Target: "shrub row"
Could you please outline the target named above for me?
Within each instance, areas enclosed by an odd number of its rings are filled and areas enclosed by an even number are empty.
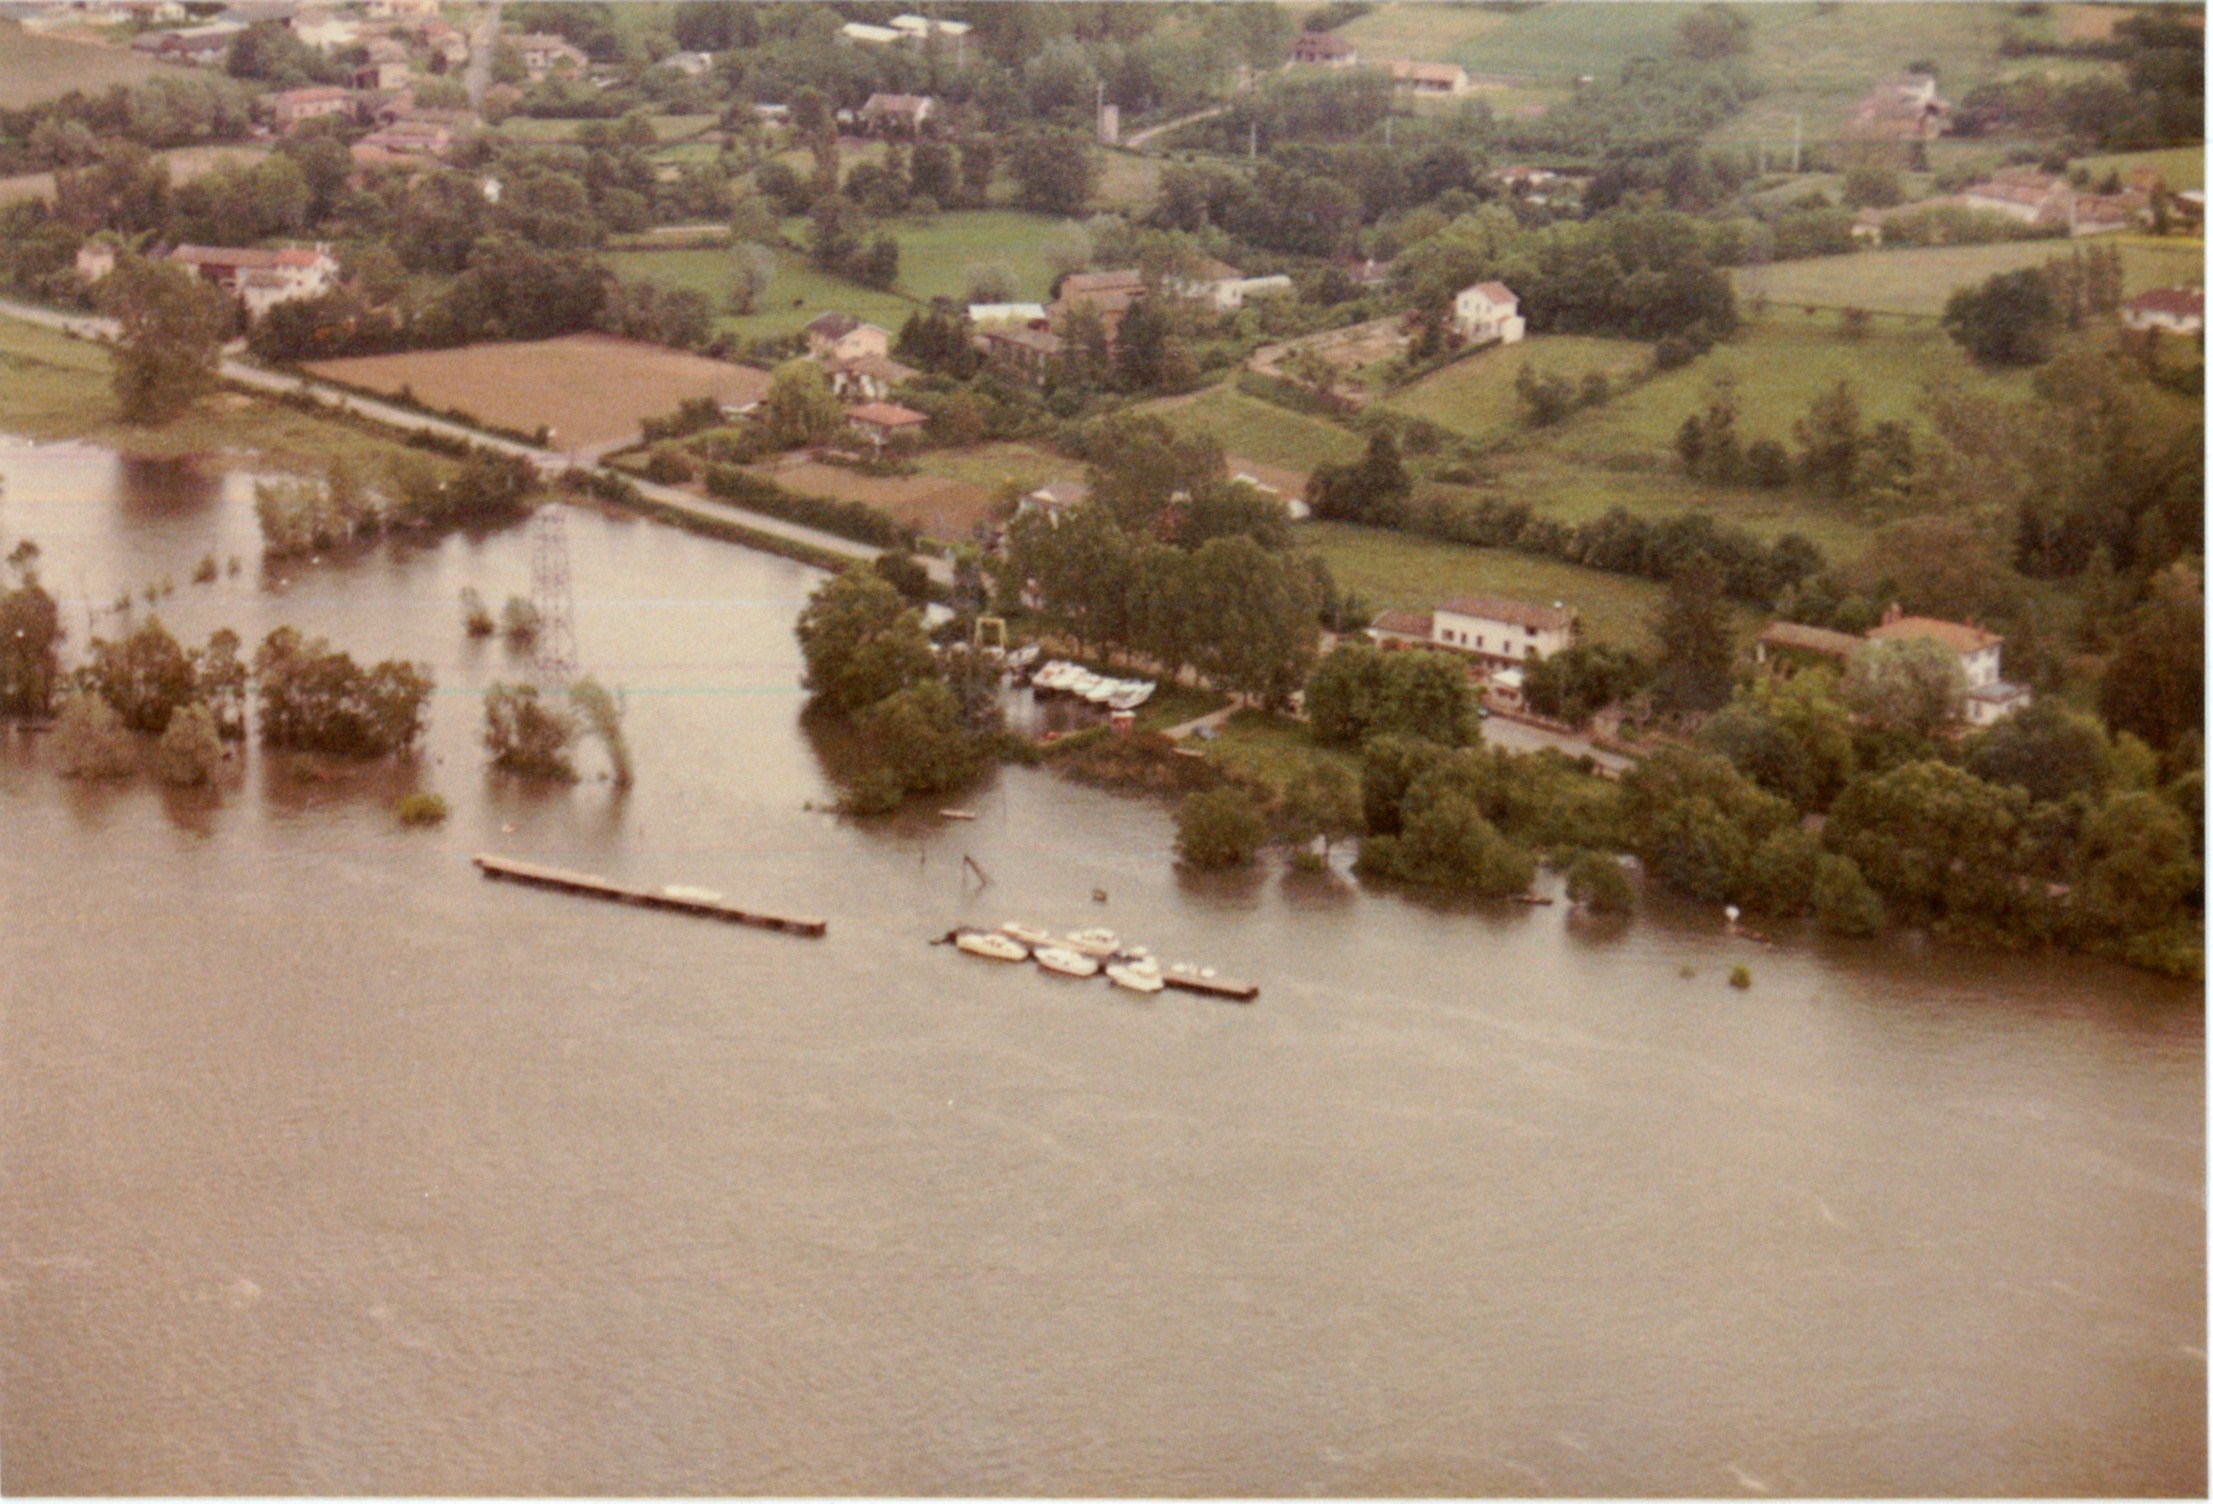
[[[918,541],[915,530],[860,502],[836,500],[792,492],[772,481],[730,464],[709,466],[704,483],[708,494],[764,515],[812,527],[879,547],[912,550]]]

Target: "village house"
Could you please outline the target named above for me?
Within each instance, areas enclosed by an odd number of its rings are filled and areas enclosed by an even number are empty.
[[[261,249],[181,245],[169,251],[167,259],[196,274],[199,278],[238,297],[250,317],[257,318],[276,304],[319,297],[336,285],[340,267],[327,245],[319,244],[311,248]]]
[[[267,96],[273,127],[280,132],[289,132],[308,120],[329,117],[347,118],[353,110],[352,96],[347,90],[334,86],[314,86],[283,91]]]
[[[1016,517],[1040,512],[1056,525],[1067,512],[1089,500],[1089,487],[1082,482],[1070,480],[1053,482],[1039,487],[1023,496],[1017,506]]]
[[[985,329],[974,335],[974,343],[994,370],[1029,385],[1042,385],[1049,381],[1066,350],[1066,341],[1047,331],[1015,325]]]
[[[969,323],[980,330],[991,327],[1022,326],[1042,329],[1049,323],[1049,316],[1045,305],[1032,302],[1003,302],[999,303],[973,303],[966,306],[966,313]]]
[[[1131,268],[1099,272],[1073,274],[1062,279],[1058,295],[1049,310],[1052,322],[1058,327],[1078,306],[1087,305],[1098,314],[1111,344],[1128,307],[1147,293],[1142,272]]]
[[[1452,322],[1455,330],[1467,341],[1477,344],[1501,343],[1510,344],[1521,342],[1526,332],[1526,321],[1518,312],[1518,296],[1501,282],[1488,281],[1465,288],[1455,296]]]
[[[1394,88],[1422,97],[1456,97],[1466,94],[1471,86],[1466,69],[1458,65],[1402,60],[1394,60],[1388,64]]]
[[[353,144],[350,151],[356,162],[362,165],[382,165],[393,161],[445,156],[453,144],[453,133],[443,125],[403,118],[372,132]]]
[[[1913,640],[1932,641],[1958,655],[1967,684],[1964,717],[1970,725],[1984,726],[2027,707],[2032,696],[2025,686],[2007,683],[2000,676],[2003,637],[1973,625],[1905,614],[1895,603],[1885,610],[1882,621],[1865,635],[1870,642]]]
[[[75,257],[75,270],[88,284],[97,282],[115,270],[119,253],[119,245],[108,232],[102,232],[79,247]]]
[[[834,392],[842,399],[873,401],[884,399],[896,387],[919,376],[918,371],[886,356],[869,355],[845,360],[831,361],[825,368]]]
[[[1358,64],[1357,46],[1345,38],[1330,32],[1318,32],[1303,32],[1295,39],[1291,51],[1291,61],[1296,64],[1336,67],[1350,67]]]
[[[804,327],[810,356],[825,363],[861,359],[867,357],[888,358],[891,336],[883,329],[840,313],[829,313],[818,316]]]
[[[929,420],[927,415],[894,403],[882,402],[867,402],[849,409],[846,415],[848,424],[871,442],[880,451],[884,445],[902,434],[919,434]]]
[[[2154,289],[2139,295],[2123,305],[2122,319],[2127,328],[2181,334],[2198,334],[2203,332],[2203,288],[2177,288]]]
[[[1509,667],[1549,656],[1572,645],[1576,630],[1576,612],[1559,602],[1545,606],[1495,598],[1461,597],[1442,603],[1427,613],[1392,610],[1378,614],[1367,635],[1384,646],[1441,648],[1469,655],[1490,664]]]
[[[352,86],[359,91],[376,92],[399,91],[408,88],[413,78],[413,71],[405,48],[385,38],[376,38],[367,45],[368,57],[351,74]]]
[[[164,61],[200,66],[217,66],[226,59],[233,39],[246,28],[235,23],[219,22],[173,30],[146,33],[134,39],[130,44],[133,51]]]
[[[859,22],[846,22],[840,29],[840,36],[842,40],[870,45],[883,45],[896,44],[906,40],[906,34],[894,28]]]
[[[2149,218],[2150,197],[2136,188],[2105,195],[2079,192],[2063,178],[2031,168],[2007,168],[1962,190],[1955,200],[1961,207],[1994,214],[2050,231],[2064,229],[2073,237],[2126,231]]]
[[[867,128],[879,135],[917,135],[936,110],[935,100],[926,96],[876,93],[869,96],[859,112],[859,119]]]
[[[1199,265],[1180,275],[1163,278],[1163,289],[1174,295],[1202,300],[1221,313],[1235,312],[1250,298],[1283,294],[1294,291],[1291,279],[1285,275],[1246,277],[1235,268],[1209,257]]]
[[[529,79],[538,82],[557,72],[574,74],[583,70],[589,62],[585,54],[561,36],[541,33],[528,33],[513,37],[511,41]]]

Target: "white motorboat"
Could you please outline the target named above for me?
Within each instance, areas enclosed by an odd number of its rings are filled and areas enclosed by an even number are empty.
[[[1093,958],[1062,947],[1050,946],[1036,950],[1034,957],[1040,967],[1048,971],[1077,978],[1087,978],[1097,975],[1100,963]]]
[[[1056,946],[1061,942],[1050,932],[1028,926],[1016,921],[1002,922],[1000,929],[1001,933],[1027,945],[1034,947]]]
[[[1004,663],[1007,668],[1018,671],[1025,669],[1038,660],[1041,651],[1039,643],[1031,642],[1006,654]]]
[[[724,901],[724,895],[719,891],[690,885],[670,884],[662,888],[663,895],[669,898],[700,903],[718,903]]]
[[[1110,698],[1107,703],[1111,709],[1119,711],[1133,711],[1145,704],[1155,692],[1155,685],[1150,682],[1139,681],[1133,684],[1127,683],[1121,691]]]
[[[1110,678],[1101,678],[1098,682],[1086,688],[1082,693],[1083,698],[1093,704],[1104,704],[1113,697],[1123,692],[1126,687],[1123,681]]]
[[[1097,687],[1100,677],[1091,671],[1077,667],[1071,674],[1063,678],[1058,686],[1062,692],[1078,698],[1088,698],[1090,691]]]
[[[955,939],[956,947],[966,953],[993,960],[1018,962],[1028,958],[1030,952],[1027,946],[1004,934],[988,931],[962,931]]]
[[[1165,984],[1158,964],[1144,959],[1108,964],[1105,968],[1107,977],[1115,986],[1136,992],[1149,994],[1162,991]]]
[[[1119,937],[1109,929],[1094,927],[1071,932],[1060,944],[1080,954],[1104,960],[1115,955],[1120,951]]]
[[[1057,691],[1072,666],[1060,660],[1052,660],[1039,667],[1031,677],[1031,686],[1034,692],[1051,693]]]

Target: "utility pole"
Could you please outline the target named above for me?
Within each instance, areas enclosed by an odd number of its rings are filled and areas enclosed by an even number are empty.
[[[1257,120],[1249,122],[1248,137],[1248,158],[1253,159],[1257,157]]]
[[[557,501],[542,506],[534,523],[531,598],[539,619],[532,655],[533,676],[543,691],[566,689],[578,673],[564,507]]]
[[[1794,113],[1794,123],[1792,147],[1792,164],[1791,171],[1794,176],[1800,173],[1801,166],[1802,132],[1803,117],[1802,112]]]

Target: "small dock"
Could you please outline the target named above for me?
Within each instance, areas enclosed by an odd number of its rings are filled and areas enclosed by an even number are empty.
[[[1257,999],[1259,991],[1258,985],[1228,977],[1202,977],[1195,974],[1180,974],[1165,969],[1161,974],[1165,986],[1228,1001],[1250,1003]]]
[[[479,853],[473,860],[486,877],[517,882],[592,898],[694,915],[817,939],[826,934],[826,920],[775,915],[746,910],[717,897],[619,884],[601,877]]]

